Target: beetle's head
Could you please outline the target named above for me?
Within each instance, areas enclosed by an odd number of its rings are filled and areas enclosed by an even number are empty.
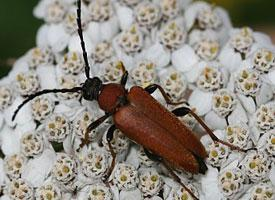
[[[86,80],[82,88],[82,95],[85,100],[89,100],[90,101],[99,99],[98,98],[98,97],[103,85],[101,80],[97,77],[95,77],[91,79],[90,78]]]

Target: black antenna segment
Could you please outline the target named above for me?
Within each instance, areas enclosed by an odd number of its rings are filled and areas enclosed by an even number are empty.
[[[80,38],[82,51],[83,51],[83,56],[85,64],[85,70],[86,78],[89,79],[90,79],[90,75],[89,74],[90,70],[90,66],[88,60],[87,52],[86,51],[85,44],[83,36],[82,24],[81,17],[81,0],[77,0],[77,19],[78,33]]]
[[[75,88],[65,89],[67,88],[63,89],[46,89],[33,94],[27,96],[27,97],[17,108],[14,113],[12,117],[12,121],[14,121],[15,118],[20,109],[27,103],[36,97],[40,96],[44,94],[51,93],[69,93],[69,92],[73,93],[78,92],[82,90],[82,87],[73,87]]]

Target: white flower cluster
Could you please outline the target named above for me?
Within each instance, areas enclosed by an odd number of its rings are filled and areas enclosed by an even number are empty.
[[[97,76],[105,83],[119,82],[123,74],[122,61],[130,75],[126,88],[136,85],[144,87],[154,83],[161,85],[174,102],[186,102],[179,106],[167,106],[158,91],[152,95],[171,111],[182,106],[188,107],[201,117],[214,132],[218,138],[243,149],[257,148],[246,152],[235,151],[224,145],[212,141],[190,114],[179,117],[183,124],[197,133],[203,133],[201,140],[208,154],[205,160],[208,169],[205,175],[194,175],[182,173],[176,170],[183,183],[200,199],[223,200],[221,199],[248,200],[275,199],[275,49],[270,38],[265,34],[254,31],[250,27],[236,28],[232,27],[227,11],[202,1],[180,0],[82,0],[82,28],[89,62],[91,66],[90,77]],[[45,21],[38,31],[36,39],[37,45],[17,60],[8,76],[0,79],[0,200],[31,199],[44,199],[59,200],[63,199],[114,200],[124,199],[131,200],[158,200],[193,199],[192,195],[169,175],[168,171],[159,162],[150,160],[142,146],[136,144],[130,140],[119,130],[115,130],[110,144],[115,152],[111,152],[107,139],[107,131],[112,124],[112,120],[107,121],[88,134],[90,145],[84,147],[80,145],[89,124],[104,114],[97,103],[84,101],[79,93],[63,93],[43,95],[35,98],[21,109],[13,122],[11,119],[14,111],[26,97],[40,90],[79,87],[85,81],[84,62],[77,29],[75,0],[40,0],[34,11],[35,16]],[[112,153],[116,154],[115,163],[112,162]]]

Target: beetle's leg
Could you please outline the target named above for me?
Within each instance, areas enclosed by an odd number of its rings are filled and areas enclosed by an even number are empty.
[[[90,124],[87,128],[83,139],[81,139],[82,144],[81,142],[80,146],[81,148],[85,145],[88,145],[90,141],[89,140],[89,133],[96,128],[101,124],[109,117],[112,115],[108,113],[105,114],[105,115],[99,118],[95,121]]]
[[[162,158],[161,157],[156,155],[156,154],[151,153],[149,150],[144,148],[144,152],[149,159],[154,161],[161,162],[162,160]]]
[[[182,117],[190,113],[189,109],[190,111],[190,109],[186,107],[181,107],[176,109],[175,109],[171,112],[174,114],[179,117]]]
[[[166,161],[163,161],[163,164],[165,167],[169,172],[175,180],[177,182],[191,195],[193,199],[198,200],[200,199],[198,198],[194,195],[194,194],[188,187],[183,184],[181,180],[177,175]]]
[[[177,183],[178,182],[194,199],[199,200],[193,193],[189,188],[184,185],[179,177],[175,174],[173,170],[168,163],[161,158],[161,157],[154,154],[149,151],[150,150],[144,149],[144,151],[148,158],[154,161],[157,161],[162,162],[165,167],[173,177]]]
[[[18,106],[14,113],[12,117],[12,121],[14,121],[15,118],[20,109],[27,103],[32,100],[36,97],[46,94],[51,93],[68,93],[73,92],[71,93],[80,92],[82,89],[82,87],[73,87],[75,88],[65,89],[67,88],[61,89],[46,89],[35,93],[30,95],[27,95],[25,100]]]
[[[157,89],[159,89],[167,104],[174,105],[179,105],[187,102],[184,101],[180,102],[173,102],[170,98],[170,97],[160,85],[156,84],[152,84],[148,86],[145,88],[145,92],[146,91],[150,94],[151,94]]]
[[[115,166],[116,153],[115,153],[113,148],[111,144],[111,142],[113,138],[114,132],[116,129],[115,125],[113,125],[108,129],[106,137],[108,144],[109,149],[112,157],[111,167],[109,168],[108,172],[105,177],[104,176],[105,181],[105,183],[111,174]]]
[[[185,107],[181,107],[181,108],[176,109],[172,112],[178,116],[183,116],[187,114],[191,114],[199,123],[205,130],[207,133],[211,138],[214,142],[217,142],[229,147],[230,148],[233,150],[239,150],[237,151],[247,152],[247,151],[255,149],[256,148],[247,149],[243,149],[237,146],[233,145],[232,144],[225,141],[219,139],[213,132],[204,122],[200,117],[189,108]]]

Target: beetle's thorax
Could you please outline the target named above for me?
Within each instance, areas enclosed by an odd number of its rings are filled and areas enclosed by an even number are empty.
[[[110,84],[103,85],[103,86],[98,98],[98,103],[101,109],[105,111],[106,112],[112,113],[113,112],[119,107],[126,104],[127,99],[126,96],[127,92],[123,86],[119,84],[114,83],[110,83]]]

